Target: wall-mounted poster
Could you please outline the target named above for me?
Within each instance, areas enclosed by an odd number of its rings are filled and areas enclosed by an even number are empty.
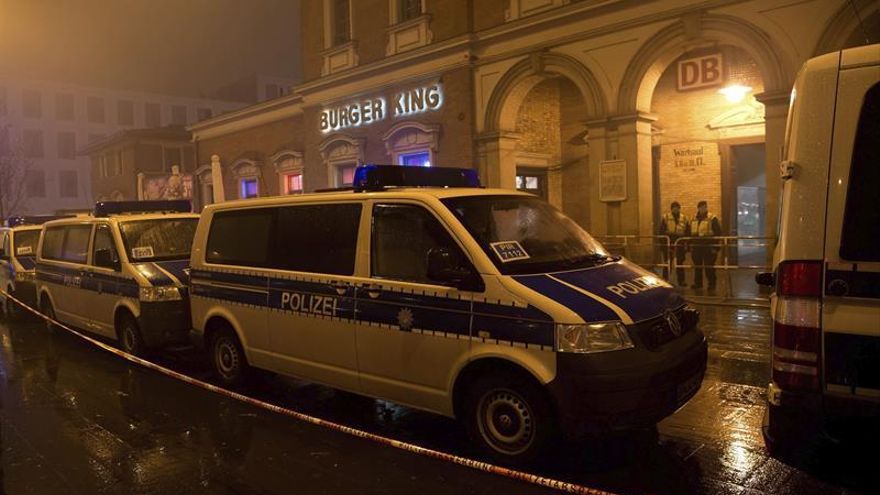
[[[174,199],[192,199],[193,195],[193,178],[192,174],[169,174],[165,175],[145,175],[143,181],[143,200],[149,200]]]
[[[599,165],[599,181],[600,195],[599,200],[603,202],[610,202],[623,201],[627,199],[626,164],[626,160],[604,160]]]

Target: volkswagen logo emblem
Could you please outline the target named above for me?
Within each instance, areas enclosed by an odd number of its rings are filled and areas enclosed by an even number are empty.
[[[669,329],[676,337],[682,335],[682,328],[681,323],[674,313],[670,310],[666,310],[664,317]]]

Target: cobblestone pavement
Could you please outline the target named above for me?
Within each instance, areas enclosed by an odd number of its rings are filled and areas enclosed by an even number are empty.
[[[297,421],[202,390],[126,362],[65,333],[50,334],[36,321],[0,324],[0,493],[128,493],[224,493],[247,494],[302,493],[505,493],[552,493],[545,489],[401,451]],[[875,462],[843,445],[827,446],[794,463],[777,460],[766,453],[760,431],[769,366],[769,318],[767,309],[701,305],[702,326],[710,341],[709,368],[701,390],[689,404],[651,430],[632,432],[562,447],[538,472],[544,475],[618,493],[842,494],[880,491]],[[247,394],[329,420],[413,443],[466,456],[476,456],[456,422],[438,416],[305,383],[274,377],[263,377]],[[160,358],[162,364],[206,380],[208,371],[197,354],[184,351]]]

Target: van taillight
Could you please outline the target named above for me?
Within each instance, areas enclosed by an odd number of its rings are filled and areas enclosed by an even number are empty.
[[[815,391],[819,389],[819,357],[821,353],[821,317],[822,263],[817,261],[800,261],[780,264],[777,276],[777,297],[773,333],[772,376],[775,383],[784,390],[804,390]]]

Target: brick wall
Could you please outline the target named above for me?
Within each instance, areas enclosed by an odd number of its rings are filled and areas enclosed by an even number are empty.
[[[724,79],[722,85],[680,92],[677,88],[677,62],[673,62],[662,75],[655,89],[652,101],[652,111],[659,116],[655,125],[660,131],[654,135],[654,144],[660,146],[659,168],[660,200],[660,213],[668,211],[670,201],[680,201],[684,213],[692,217],[696,210],[696,202],[702,199],[709,202],[709,209],[724,221],[727,207],[722,201],[722,167],[729,167],[729,163],[723,163],[719,153],[719,144],[731,139],[763,134],[763,126],[732,126],[712,129],[709,125],[713,120],[733,110],[751,105],[761,108],[752,95],[763,92],[763,85],[757,65],[746,52],[738,48],[725,46],[707,51],[693,52],[683,55],[682,59],[712,53],[721,52],[725,62]],[[752,93],[741,103],[731,103],[718,92],[726,83],[739,83],[752,87]],[[687,165],[692,161],[696,162],[698,157],[702,165]],[[699,149],[702,155],[681,155],[681,153],[697,153]],[[679,151],[679,156],[675,156],[675,150]]]
[[[660,145],[659,175],[660,193],[660,212],[657,217],[668,211],[672,201],[678,201],[682,207],[682,212],[692,219],[695,214],[698,201],[704,200],[708,202],[709,211],[722,218],[721,159],[716,141],[692,141],[684,143]]]
[[[302,151],[304,142],[303,137],[303,117],[296,117],[240,131],[223,136],[198,142],[198,165],[210,164],[212,155],[216,154],[220,157],[223,168],[224,187],[227,199],[237,199],[239,194],[238,185],[230,167],[236,159],[246,153],[255,153],[261,163],[261,177],[259,183],[260,196],[264,196],[280,194],[279,178],[270,157],[283,148],[288,148],[294,151]]]
[[[390,163],[392,158],[389,153],[382,138],[391,127],[405,120],[416,121],[426,125],[440,125],[437,150],[434,155],[434,166],[476,168],[473,151],[472,79],[467,67],[444,73],[441,77],[444,93],[444,104],[439,110],[426,112],[413,116],[396,119],[389,117],[382,121],[369,125],[345,129],[340,133],[356,139],[361,138],[365,139],[364,152],[364,162],[381,163]],[[304,108],[303,122],[305,175],[306,189],[311,190],[328,186],[329,174],[319,150],[319,145],[331,135],[319,132],[319,116],[322,106]],[[409,85],[368,94],[368,98],[383,96],[390,102],[394,91],[410,87]]]
[[[562,188],[562,210],[581,226],[588,229],[590,225],[589,176],[588,156],[589,150],[583,139],[585,127],[583,121],[587,113],[587,107],[577,87],[572,83],[566,80],[560,80],[560,136]]]
[[[540,83],[531,90],[523,101],[517,114],[515,130],[522,136],[517,143],[517,150],[536,153],[543,153],[551,155],[551,162],[557,162],[560,154],[559,138],[560,134],[560,92],[558,80],[551,79]]]

